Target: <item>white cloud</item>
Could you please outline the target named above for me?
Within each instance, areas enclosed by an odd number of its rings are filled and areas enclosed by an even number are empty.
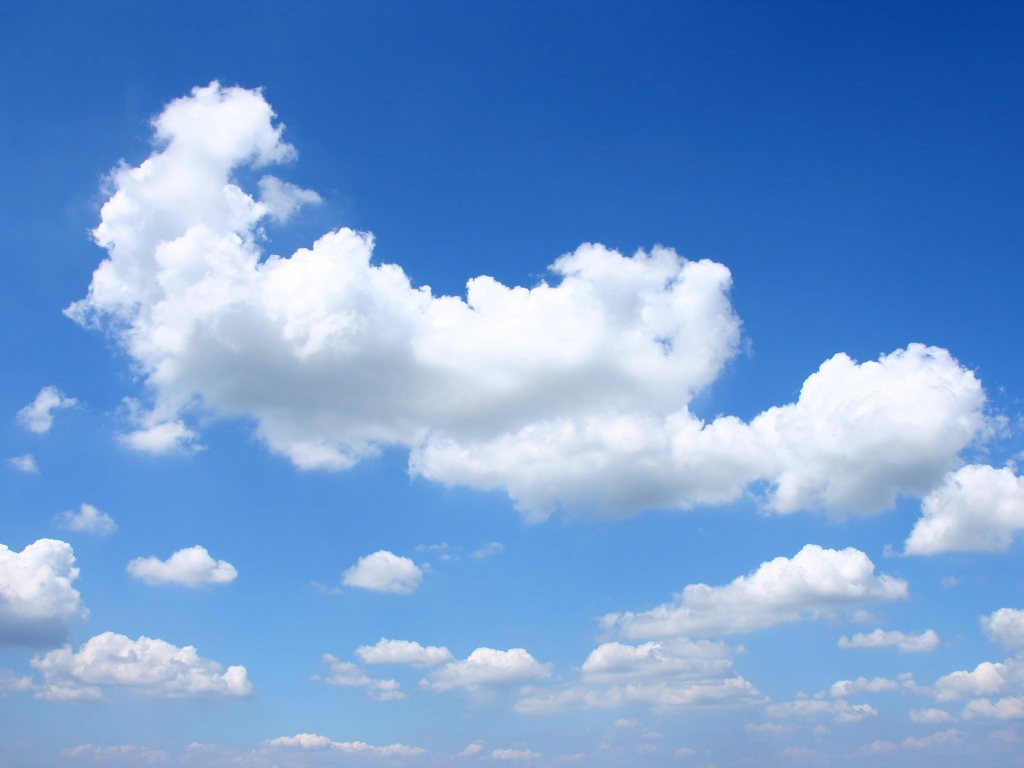
[[[911,674],[907,673],[896,679],[877,677],[870,679],[862,676],[852,680],[839,680],[830,687],[829,694],[835,698],[844,698],[864,692],[875,693],[902,690],[918,690]]]
[[[907,582],[887,575],[875,576],[873,563],[864,553],[855,549],[833,550],[810,544],[805,546],[792,558],[780,557],[764,563],[750,575],[737,577],[728,585],[717,587],[700,584],[689,585],[670,602],[641,613],[609,614],[602,619],[604,626],[633,638],[746,633],[783,623],[830,614],[840,608],[867,601],[881,601],[905,598],[908,593]]]
[[[66,511],[57,516],[57,523],[68,530],[91,533],[103,536],[111,534],[116,531],[118,527],[115,521],[107,514],[90,504],[82,503],[78,512]]]
[[[331,654],[324,654],[323,660],[329,667],[329,675],[321,679],[328,684],[338,686],[364,688],[369,696],[380,701],[390,701],[406,699],[407,695],[402,691],[398,682],[392,679],[376,679],[369,676],[355,664],[341,660]]]
[[[1010,547],[1017,532],[1024,529],[1024,478],[1017,477],[1011,469],[1006,467],[999,469],[985,465],[968,465],[950,473],[941,486],[926,496],[922,503],[923,516],[917,522],[905,544],[907,554],[929,555],[945,552],[980,551],[1005,551]]]
[[[464,660],[453,661],[434,671],[420,682],[422,687],[437,691],[445,691],[457,688],[463,688],[473,692],[480,691],[490,688],[516,684],[550,677],[550,665],[539,662],[525,649],[515,648],[506,651],[482,647],[476,649]]]
[[[454,655],[445,647],[433,646],[425,647],[414,641],[394,640],[382,637],[374,646],[362,646],[356,649],[356,653],[365,664],[397,664],[410,665],[416,667],[433,667],[452,660]]]
[[[1001,608],[990,615],[980,617],[980,623],[985,634],[992,642],[996,642],[1008,648],[1018,648],[1024,646],[1024,610],[1008,608]]]
[[[480,754],[483,752],[484,748],[483,742],[477,741],[469,744],[459,753],[455,756],[460,757],[472,757]]]
[[[356,564],[344,572],[343,581],[345,585],[374,591],[407,594],[414,592],[422,584],[423,572],[411,559],[396,555],[388,550],[380,550],[359,559]]]
[[[19,554],[0,543],[0,646],[9,645],[47,646],[59,643],[65,636],[73,624],[87,615],[78,592],[72,585],[79,575],[79,569],[74,566],[75,558],[71,545],[62,541],[50,539],[40,539],[24,548]]]
[[[964,733],[955,729],[947,729],[947,730],[935,733],[925,737],[907,737],[902,743],[902,747],[913,749],[929,749],[961,743]]]
[[[501,553],[504,549],[504,545],[499,542],[492,541],[485,544],[471,553],[471,557],[475,559],[484,559]]]
[[[927,708],[923,709],[913,709],[909,711],[909,717],[912,722],[916,724],[934,724],[950,722],[954,720],[954,716],[944,710],[933,708]]]
[[[539,759],[544,756],[542,754],[531,750],[509,749],[497,749],[490,752],[490,757],[497,760],[506,761],[527,761]]]
[[[983,662],[977,665],[973,671],[962,670],[953,672],[937,680],[933,688],[937,700],[944,701],[991,696],[1024,684],[1024,660],[1018,655],[1002,662]]]
[[[198,545],[176,551],[164,562],[155,557],[136,558],[128,563],[126,570],[132,576],[150,585],[175,584],[193,588],[209,585],[229,583],[237,578],[237,569],[231,564],[222,560],[218,561],[213,559],[204,547]]]
[[[25,454],[23,455],[9,458],[7,462],[10,467],[20,472],[28,474],[39,474],[39,467],[35,457],[31,454]]]
[[[102,747],[90,744],[85,744],[63,750],[61,754],[66,757],[73,758],[89,757],[95,761],[105,763],[116,762],[133,765],[161,763],[167,761],[170,756],[164,751],[136,745],[118,745]]]
[[[599,709],[642,706],[658,711],[713,705],[732,705],[752,703],[760,699],[757,690],[733,669],[731,648],[721,643],[677,639],[672,641],[651,642],[634,646],[615,642],[600,644],[588,657],[581,668],[579,681],[547,689],[532,689],[526,692],[515,705],[516,710],[525,714],[543,714],[574,709]],[[630,721],[618,721],[616,725],[624,728]]]
[[[66,396],[54,386],[46,386],[41,389],[32,403],[19,410],[17,414],[17,420],[25,428],[37,434],[46,434],[52,426],[54,417],[54,411],[69,408],[77,405],[77,400]]]
[[[1024,697],[1015,696],[1013,697],[1005,697],[994,701],[987,698],[979,698],[968,702],[965,706],[962,713],[963,717],[970,719],[976,718],[1005,720],[1016,719],[1024,719]]]
[[[0,669],[0,697],[10,692],[22,692],[31,691],[34,686],[32,678],[27,676],[19,676],[7,669]]]
[[[166,698],[201,697],[235,697],[251,695],[252,689],[245,666],[230,666],[225,670],[216,662],[200,657],[193,646],[179,647],[162,640],[143,636],[135,640],[110,631],[89,638],[76,652],[66,646],[33,658],[31,665],[42,674],[47,684],[73,693],[77,689],[95,690],[106,687],[128,688],[150,696]]]
[[[867,704],[852,704],[844,698],[835,699],[805,698],[792,701],[768,705],[765,711],[768,716],[781,719],[789,718],[812,719],[825,716],[832,717],[837,722],[845,724],[858,722],[868,718],[877,717],[878,713],[875,708]]]
[[[373,235],[340,228],[288,257],[266,256],[261,249],[261,223],[319,199],[315,194],[265,174],[255,198],[236,184],[236,168],[284,162],[295,157],[261,92],[211,84],[173,102],[153,121],[158,146],[141,165],[118,167],[94,237],[107,252],[84,298],[67,309],[68,316],[114,334],[144,376],[153,407],[124,440],[138,449],[160,452],[194,444],[198,437],[185,420],[198,412],[226,417],[249,416],[266,445],[301,468],[344,469],[390,444],[410,449],[410,471],[439,482],[502,490],[534,521],[560,507],[592,509],[605,514],[733,501],[757,480],[768,484],[768,504],[779,513],[808,508],[855,515],[888,508],[899,494],[924,495],[960,462],[959,453],[984,428],[984,394],[975,376],[942,350],[915,345],[863,364],[836,354],[805,381],[798,402],[767,410],[749,423],[725,415],[705,424],[688,410],[694,396],[708,388],[740,347],[740,322],[728,299],[732,275],[721,263],[686,260],[664,246],[626,256],[597,244],[585,244],[551,264],[551,280],[529,288],[506,286],[485,275],[467,280],[465,297],[435,296],[428,286],[414,286],[399,265],[372,263]]]
[[[869,633],[859,633],[850,637],[842,636],[838,642],[838,647],[842,649],[863,649],[896,647],[900,652],[911,653],[932,652],[940,646],[940,637],[935,631],[930,629],[918,634],[909,634],[898,631],[885,631],[881,629],[876,629]]]
[[[301,733],[294,736],[277,737],[266,742],[267,747],[280,749],[325,750],[345,755],[361,756],[385,758],[418,757],[426,752],[424,748],[410,746],[403,744],[393,744],[385,746],[376,746],[363,742],[338,742],[317,734]]]

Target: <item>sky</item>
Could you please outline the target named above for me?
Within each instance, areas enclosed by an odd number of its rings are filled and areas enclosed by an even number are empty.
[[[0,763],[45,766],[592,766],[1024,766],[1024,478],[1020,292],[1024,241],[1022,8],[1012,3],[437,2],[6,3],[0,11],[0,231],[3,235],[0,450]]]

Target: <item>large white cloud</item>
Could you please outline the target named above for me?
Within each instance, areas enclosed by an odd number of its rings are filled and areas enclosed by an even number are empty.
[[[68,695],[43,696],[47,698],[72,698],[75,691],[85,692],[88,698],[95,698],[105,687],[124,687],[150,696],[169,698],[196,697],[237,697],[250,695],[253,691],[245,666],[230,666],[225,670],[219,663],[201,657],[193,646],[179,647],[162,640],[142,636],[135,640],[112,632],[105,632],[91,638],[75,651],[68,645],[33,658],[31,665],[43,675],[46,684],[58,692],[63,691]]]
[[[948,552],[975,551],[1006,551],[1011,545],[1016,533],[1024,529],[1024,478],[1016,476],[1010,468],[996,468],[984,465],[967,465],[948,475],[942,485],[925,497],[922,504],[923,516],[916,524],[905,544],[906,553],[926,555]]]
[[[980,621],[983,631],[990,640],[997,642],[1008,648],[1015,648],[1024,647],[1024,610],[1008,608],[1002,608],[987,616],[981,616]]]
[[[1019,690],[1024,692],[1024,658],[1018,656],[1007,659],[1003,662],[982,662],[972,670],[961,670],[950,673],[937,680],[933,688],[934,695],[938,701],[947,701],[990,696]]]
[[[466,659],[449,662],[421,681],[421,687],[441,692],[461,687],[474,693],[490,688],[506,686],[550,677],[550,665],[539,662],[527,650],[520,648],[501,650],[482,647],[473,651]]]
[[[876,575],[873,562],[858,549],[833,550],[810,544],[805,546],[792,558],[779,557],[764,563],[750,575],[737,577],[728,585],[714,587],[703,584],[690,584],[670,602],[640,613],[609,614],[601,620],[605,627],[632,638],[648,638],[693,635],[701,636],[750,632],[783,623],[830,614],[841,608],[869,601],[886,601],[908,597],[908,587],[906,581],[887,575]]]
[[[232,564],[222,560],[215,560],[204,547],[198,545],[176,551],[165,562],[155,557],[135,558],[125,568],[130,575],[150,585],[177,584],[193,588],[209,585],[229,583],[237,578],[238,572]]]
[[[40,390],[33,402],[20,409],[17,414],[18,421],[27,429],[37,434],[45,434],[51,429],[55,411],[77,405],[77,399],[68,397],[55,387],[47,385]]]
[[[37,646],[55,645],[63,640],[72,624],[87,615],[78,592],[73,585],[79,574],[71,544],[51,539],[40,539],[17,552],[0,543],[0,646],[14,644]]]
[[[688,410],[693,397],[710,386],[739,347],[741,325],[728,299],[732,276],[721,263],[686,260],[663,246],[628,257],[597,244],[585,244],[551,264],[551,280],[531,287],[506,286],[485,275],[468,280],[465,297],[435,296],[427,286],[413,286],[399,265],[372,263],[373,236],[340,228],[286,258],[262,253],[261,225],[268,218],[284,219],[316,194],[265,175],[253,197],[236,183],[235,170],[287,161],[295,156],[262,93],[212,84],[173,102],[153,121],[159,146],[141,165],[118,167],[94,237],[108,255],[94,273],[87,297],[68,308],[70,317],[112,332],[146,376],[151,410],[137,413],[126,443],[155,453],[194,443],[199,437],[186,421],[197,408],[217,415],[252,417],[265,444],[303,468],[344,469],[387,444],[408,447],[411,471],[440,482],[506,491],[531,519],[542,519],[560,506],[623,514],[654,506],[677,507],[734,501],[755,481],[767,482],[769,506],[782,513],[805,508],[865,514],[889,507],[898,494],[924,495],[960,462],[958,454],[982,430],[984,395],[978,380],[943,350],[915,345],[860,365],[840,353],[805,381],[798,402],[770,409],[748,423],[726,415],[705,423]]]
[[[422,584],[423,572],[411,559],[396,555],[388,550],[380,550],[369,555],[359,558],[356,564],[345,571],[342,582],[346,585],[374,591],[407,594],[414,592]]]

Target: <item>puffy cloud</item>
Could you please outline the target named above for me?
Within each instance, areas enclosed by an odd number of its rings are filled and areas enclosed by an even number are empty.
[[[422,582],[423,572],[411,559],[396,555],[388,550],[380,550],[359,559],[355,565],[346,570],[343,576],[343,583],[348,586],[357,587],[374,591],[407,594],[414,592]]]
[[[216,662],[200,657],[193,646],[179,647],[162,640],[143,636],[135,640],[109,631],[92,637],[76,651],[66,646],[35,657],[30,664],[43,675],[48,685],[73,693],[77,689],[85,689],[93,699],[97,689],[105,687],[124,687],[150,696],[166,698],[201,697],[237,697],[250,695],[253,691],[245,666],[230,666],[225,670]]]
[[[406,699],[407,695],[402,691],[398,682],[392,679],[381,680],[373,678],[368,675],[355,664],[341,660],[331,654],[324,654],[323,660],[329,667],[329,673],[326,677],[318,678],[331,685],[346,687],[364,688],[370,697],[380,701],[390,701]]]
[[[437,691],[445,691],[460,687],[476,693],[489,688],[516,684],[550,677],[550,665],[539,662],[525,649],[515,648],[505,651],[483,647],[475,649],[465,660],[451,661],[421,681],[421,687]]]
[[[54,386],[46,386],[41,389],[33,402],[19,410],[17,414],[17,420],[25,428],[37,434],[46,434],[52,426],[54,417],[54,411],[69,408],[77,405],[77,400],[66,396]]]
[[[426,752],[424,748],[410,746],[403,744],[393,744],[385,746],[375,746],[361,741],[345,742],[338,742],[317,734],[300,733],[293,736],[277,737],[266,742],[266,747],[281,749],[324,750],[346,755],[386,758],[411,757],[418,757]]]
[[[980,621],[983,631],[992,642],[996,642],[1008,648],[1016,648],[1024,646],[1024,610],[1008,608],[1002,608],[987,616],[981,616]]]
[[[980,551],[1006,551],[1011,545],[1017,532],[1024,529],[1024,478],[1016,476],[1010,468],[997,469],[986,465],[967,465],[947,475],[942,485],[925,497],[922,503],[923,517],[918,520],[905,544],[907,554],[929,555],[945,552]]]
[[[833,550],[810,544],[805,546],[792,558],[779,557],[764,563],[750,575],[737,577],[728,585],[717,587],[700,584],[689,585],[670,602],[641,613],[608,614],[602,621],[605,626],[632,638],[746,633],[778,624],[828,614],[839,608],[862,602],[901,599],[908,595],[907,582],[887,575],[875,575],[873,562],[862,552],[856,549]]]
[[[911,721],[917,724],[933,724],[950,722],[955,719],[951,714],[943,710],[934,708],[927,708],[923,709],[913,709],[908,712]]]
[[[110,535],[117,530],[118,526],[112,517],[90,504],[82,503],[78,512],[66,511],[58,515],[56,519],[59,525],[71,531],[92,533],[102,536]]]
[[[962,714],[965,718],[972,719],[976,718],[1005,720],[1014,719],[1024,719],[1024,697],[1015,696],[1013,697],[1005,697],[994,701],[987,698],[980,698],[970,701],[965,705]]]
[[[79,575],[71,545],[62,541],[50,539],[40,539],[24,548],[19,554],[0,543],[0,645],[15,645],[44,646],[57,644],[64,638],[72,624],[87,615],[78,592],[72,585]]]
[[[731,649],[721,643],[679,639],[663,642],[651,642],[634,646],[615,642],[600,644],[588,657],[581,668],[579,681],[549,689],[531,689],[515,705],[516,710],[525,714],[544,714],[571,709],[601,709],[640,705],[659,711],[713,705],[732,705],[752,703],[760,699],[757,689],[733,670]],[[623,727],[632,723],[620,720],[616,725]]]
[[[453,655],[446,647],[432,646],[425,647],[414,641],[394,640],[382,637],[374,646],[362,646],[356,649],[356,653],[365,664],[401,664],[419,667],[433,667],[453,660]]]
[[[486,275],[467,280],[465,297],[435,296],[428,286],[414,286],[399,265],[373,263],[373,235],[342,228],[285,257],[262,252],[262,226],[267,218],[285,218],[318,195],[264,174],[254,195],[237,184],[235,170],[283,162],[296,157],[261,92],[212,84],[174,101],[153,121],[157,147],[140,165],[117,168],[93,238],[108,253],[94,273],[87,296],[66,309],[70,317],[113,334],[145,377],[152,403],[124,440],[138,449],[159,452],[195,445],[198,437],[185,420],[197,409],[213,415],[252,417],[261,440],[301,468],[344,469],[390,444],[410,449],[410,472],[444,483],[506,491],[530,519],[541,520],[560,506],[620,515],[648,508],[727,503],[758,481],[768,484],[768,503],[777,512],[819,508],[841,514],[874,512],[891,506],[898,494],[923,495],[960,463],[958,454],[983,429],[984,394],[977,379],[944,350],[914,345],[862,364],[837,354],[806,379],[797,402],[767,410],[748,423],[726,415],[705,424],[688,409],[694,397],[711,385],[740,346],[740,322],[729,301],[731,274],[725,266],[707,260],[689,261],[664,246],[626,256],[598,244],[585,244],[553,261],[548,280],[532,287],[507,286]]]
[[[18,676],[11,671],[6,669],[0,669],[0,697],[10,692],[23,692],[32,690],[34,686],[32,678],[27,676]]]
[[[834,718],[836,722],[847,724],[861,721],[878,715],[877,709],[867,704],[852,704],[844,698],[837,699],[805,698],[792,701],[768,705],[765,711],[768,716],[776,718],[805,718],[810,719],[826,716]]]
[[[962,670],[953,672],[936,681],[933,690],[937,700],[944,701],[989,696],[1001,693],[1012,687],[1024,685],[1024,660],[1019,656],[1000,662],[981,662],[972,671]]]
[[[875,693],[902,690],[916,690],[917,686],[911,675],[907,673],[902,675],[897,679],[893,679],[877,677],[870,680],[862,676],[852,680],[839,680],[831,686],[829,692],[833,698],[844,698],[864,692]]]
[[[39,467],[35,457],[31,454],[25,454],[20,456],[12,457],[7,460],[7,464],[12,468],[20,472],[27,474],[39,474]]]
[[[930,652],[938,648],[940,644],[940,637],[935,631],[930,629],[918,634],[909,634],[898,631],[885,631],[881,629],[876,629],[869,633],[859,633],[850,637],[842,636],[838,642],[838,647],[842,649],[858,649],[895,647],[901,652],[911,653]]]
[[[177,584],[192,588],[215,584],[224,584],[236,580],[238,573],[233,565],[223,560],[217,561],[212,558],[204,547],[196,545],[192,547],[179,550],[172,554],[165,562],[155,557],[136,558],[128,563],[126,570],[132,576],[150,585]]]

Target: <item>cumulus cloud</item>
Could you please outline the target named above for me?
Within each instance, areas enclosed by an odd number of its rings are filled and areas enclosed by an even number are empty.
[[[301,733],[294,736],[277,737],[266,742],[266,748],[278,749],[324,750],[343,755],[386,758],[407,757],[418,757],[426,752],[424,748],[410,746],[403,744],[393,744],[385,746],[375,746],[361,741],[343,742],[338,742],[317,734]]]
[[[454,657],[448,648],[437,646],[423,646],[414,641],[394,640],[382,637],[375,645],[358,647],[356,651],[357,656],[366,664],[398,664],[424,668],[436,666],[451,661]]]
[[[764,563],[750,575],[737,577],[728,585],[714,587],[703,584],[689,585],[670,602],[641,613],[608,614],[602,621],[604,626],[632,638],[730,634],[745,633],[787,622],[827,615],[841,608],[868,601],[885,601],[905,598],[908,594],[907,582],[888,575],[875,575],[873,562],[858,549],[833,550],[810,544],[805,546],[792,558],[779,557]]]
[[[165,561],[153,557],[137,558],[129,562],[126,569],[130,575],[151,585],[176,584],[192,588],[210,585],[229,583],[237,578],[237,569],[231,564],[222,560],[218,561],[213,559],[204,547],[197,545],[176,551]]]
[[[844,698],[864,692],[875,693],[903,690],[916,691],[918,688],[911,674],[905,673],[896,679],[877,677],[870,679],[862,676],[852,680],[839,680],[830,687],[829,694],[835,698]]]
[[[66,511],[57,516],[56,520],[59,525],[71,531],[91,533],[101,536],[105,536],[114,533],[118,527],[112,517],[90,504],[82,503],[78,512]]]
[[[563,506],[617,516],[649,508],[732,502],[756,481],[767,484],[767,504],[779,513],[814,508],[840,514],[872,513],[890,506],[899,494],[923,495],[960,463],[959,454],[984,427],[984,394],[977,379],[944,350],[914,345],[862,364],[837,354],[806,379],[797,402],[769,409],[748,423],[727,415],[706,423],[689,411],[692,399],[711,385],[740,347],[740,321],[730,304],[731,273],[710,260],[689,261],[665,246],[627,256],[597,244],[585,244],[553,261],[549,279],[531,287],[505,286],[487,275],[468,279],[464,296],[435,296],[428,286],[414,286],[399,265],[373,263],[373,235],[341,228],[286,257],[264,253],[262,227],[268,218],[283,219],[319,196],[267,174],[251,194],[240,187],[235,171],[289,161],[296,156],[261,92],[210,84],[170,103],[153,122],[157,148],[140,164],[118,166],[93,239],[107,252],[94,274],[86,297],[66,309],[70,318],[111,332],[144,375],[151,406],[124,440],[138,449],[159,452],[195,445],[199,435],[186,423],[195,413],[252,418],[265,445],[305,469],[344,469],[392,444],[410,450],[409,471],[439,482],[505,491],[533,521]]]
[[[852,704],[844,698],[834,699],[812,698],[805,698],[792,701],[773,704],[767,706],[765,711],[768,716],[776,718],[789,718],[812,719],[823,717],[832,717],[836,722],[845,724],[859,722],[868,718],[877,717],[878,713],[875,708],[867,704]]]
[[[323,661],[329,668],[329,674],[325,677],[315,679],[321,679],[328,684],[337,686],[363,688],[371,698],[381,701],[390,701],[406,699],[407,695],[402,691],[398,682],[392,679],[376,679],[369,676],[355,664],[341,660],[331,654],[324,654]]]
[[[602,644],[592,651],[581,667],[579,681],[547,689],[530,689],[515,704],[516,711],[526,714],[543,714],[572,709],[601,709],[631,706],[643,706],[659,711],[713,705],[735,705],[755,702],[761,698],[756,689],[733,669],[731,648],[721,643],[678,639],[669,641],[630,645],[614,642]],[[615,725],[629,724],[629,721],[619,721]]]
[[[436,691],[446,691],[457,688],[477,692],[492,688],[518,684],[550,677],[550,665],[539,662],[527,650],[520,648],[501,650],[482,647],[473,651],[466,659],[450,662],[433,672],[420,683],[422,687]]]
[[[1002,608],[989,615],[980,617],[980,621],[983,631],[990,640],[1009,648],[1015,648],[1024,647],[1024,610],[1008,608]]]
[[[851,637],[843,636],[838,640],[838,647],[842,649],[897,648],[900,652],[911,653],[932,652],[940,646],[940,637],[935,631],[930,629],[918,634],[909,634],[898,631],[885,631],[881,629],[876,629],[869,633],[858,633]]]
[[[907,554],[929,555],[947,552],[982,551],[992,552],[1009,550],[1017,532],[1024,529],[1024,480],[1007,467],[999,469],[985,465],[967,465],[947,475],[943,484],[925,497],[922,503],[923,516],[918,520],[905,544]]]
[[[40,672],[52,691],[43,694],[43,698],[73,698],[76,691],[84,691],[87,698],[96,698],[101,689],[113,687],[130,689],[148,696],[165,698],[216,697],[238,697],[250,695],[253,691],[245,666],[230,666],[225,670],[217,662],[200,657],[194,646],[179,647],[162,640],[142,636],[135,640],[109,631],[89,638],[76,652],[69,645],[34,657],[30,664]]]
[[[343,581],[345,585],[374,591],[407,594],[414,592],[422,584],[423,572],[411,559],[396,555],[388,550],[380,550],[359,559],[356,564],[344,572]]]
[[[916,724],[934,724],[950,722],[956,719],[950,713],[940,709],[932,708],[927,708],[923,709],[911,709],[908,714],[911,721]]]
[[[974,670],[959,670],[944,676],[934,683],[933,691],[938,701],[948,701],[971,698],[992,696],[1024,685],[1024,660],[1018,655],[1002,662],[983,662],[977,665]]]
[[[17,414],[17,420],[26,429],[37,434],[45,434],[51,429],[55,411],[72,407],[77,405],[77,400],[66,396],[58,389],[52,386],[46,386],[41,389],[33,402],[19,410]]]
[[[994,719],[1001,720],[1024,719],[1024,697],[1014,696],[1006,697],[995,700],[984,698],[975,699],[967,703],[964,708],[962,714],[966,719]]]
[[[56,644],[63,640],[72,625],[87,615],[79,593],[72,585],[79,575],[72,546],[62,540],[40,539],[24,548],[19,554],[0,543],[0,645],[26,645],[40,647]]]
[[[8,466],[20,472],[27,474],[39,474],[39,467],[35,457],[31,454],[25,454],[23,455],[9,458],[7,461]]]

